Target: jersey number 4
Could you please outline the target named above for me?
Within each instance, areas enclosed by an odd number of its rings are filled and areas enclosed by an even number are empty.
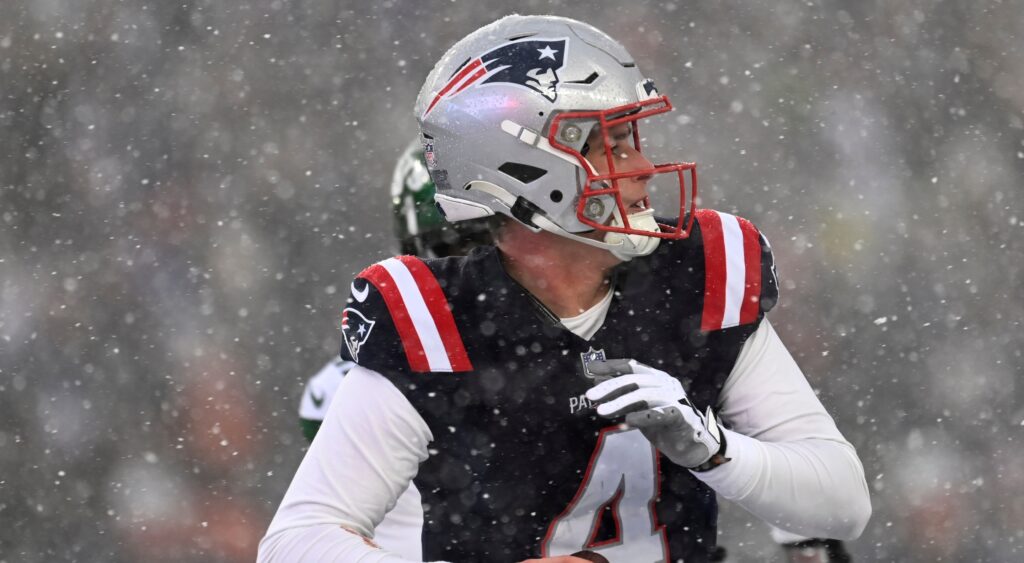
[[[633,561],[649,563],[667,560],[667,544],[664,527],[657,524],[655,505],[659,492],[658,453],[637,429],[623,430],[616,425],[601,431],[582,483],[568,507],[551,524],[541,546],[542,556],[569,554],[585,549],[599,553],[611,561]],[[615,534],[612,538],[597,539],[606,510],[614,520]]]

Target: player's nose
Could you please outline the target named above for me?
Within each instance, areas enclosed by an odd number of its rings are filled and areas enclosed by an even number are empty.
[[[615,149],[619,152],[619,160],[618,171],[625,172],[651,170],[654,168],[653,163],[649,160],[638,150],[630,145]],[[652,174],[650,173],[635,176],[634,179],[645,182],[651,180]]]

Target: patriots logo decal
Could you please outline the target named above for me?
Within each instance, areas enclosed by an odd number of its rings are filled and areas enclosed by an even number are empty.
[[[495,48],[478,57],[469,61],[460,67],[433,99],[424,113],[425,118],[441,99],[451,98],[473,85],[484,86],[491,84],[510,84],[526,88],[539,94],[550,102],[556,101],[558,94],[557,89],[560,79],[558,73],[565,65],[568,38],[547,39],[528,38],[510,42]]]
[[[637,84],[636,88],[638,97],[641,101],[658,97],[659,93],[652,79],[646,79]]]
[[[354,361],[358,361],[358,354],[361,347],[368,339],[375,323],[375,321],[367,319],[364,315],[357,310],[352,308],[345,308],[342,313],[342,317],[341,326],[345,343]]]

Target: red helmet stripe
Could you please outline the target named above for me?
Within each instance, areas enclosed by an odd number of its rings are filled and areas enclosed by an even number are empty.
[[[483,65],[482,61],[478,58],[467,65],[448,81],[444,87],[437,93],[424,113],[424,117],[428,114],[441,99],[446,96],[449,91],[463,80],[467,75]],[[475,76],[470,80],[476,80],[479,76]]]
[[[474,83],[488,72],[486,68],[481,66],[477,71],[466,80],[451,94],[455,95]]]

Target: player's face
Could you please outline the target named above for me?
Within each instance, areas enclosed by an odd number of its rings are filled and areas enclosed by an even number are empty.
[[[596,126],[588,138],[589,150],[586,155],[587,160],[593,165],[599,175],[609,174],[609,167],[605,151],[607,147],[611,147],[616,174],[639,170],[649,170],[653,168],[653,164],[633,146],[632,124],[624,123],[604,130]],[[647,174],[619,179],[618,184],[623,204],[629,214],[643,210],[648,195],[646,187],[652,176]]]

